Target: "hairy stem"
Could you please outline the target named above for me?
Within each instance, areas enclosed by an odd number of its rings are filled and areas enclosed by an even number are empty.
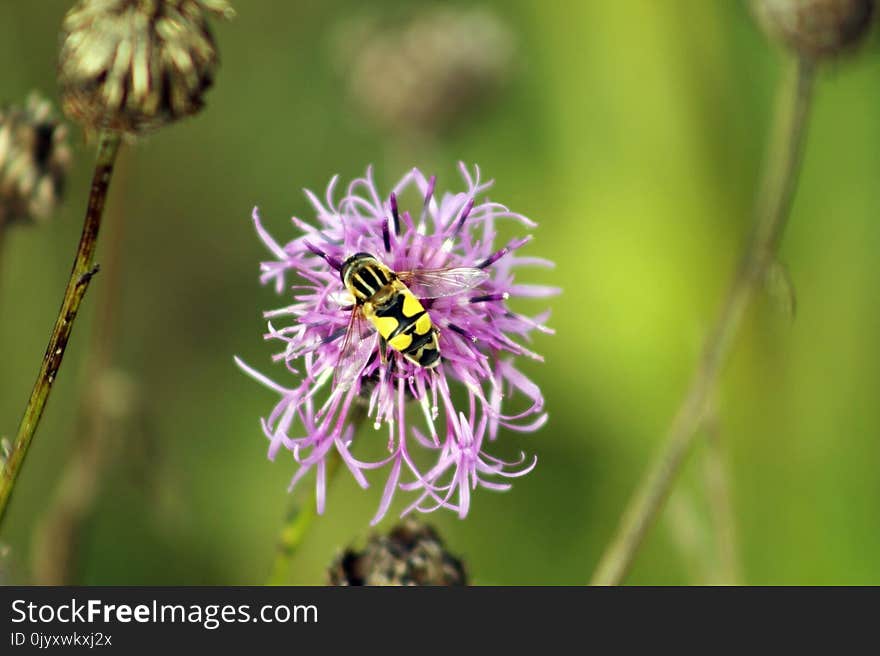
[[[99,137],[98,152],[82,234],[64,296],[37,378],[26,407],[9,458],[4,462],[0,478],[0,525],[3,520],[16,481],[44,410],[50,392],[58,374],[70,337],[75,319],[91,279],[97,270],[94,266],[94,254],[106,197],[121,139],[118,134],[102,131]]]
[[[616,535],[604,553],[592,579],[593,585],[617,585],[625,577],[646,534],[659,513],[693,443],[718,379],[753,293],[760,283],[769,264],[773,262],[788,218],[801,163],[815,76],[813,64],[799,59],[792,84],[782,88],[776,115],[775,130],[756,214],[755,227],[704,348],[686,394],[668,430],[664,446],[640,484],[622,518]]]
[[[267,580],[267,585],[273,586],[286,585],[289,581],[289,576],[293,560],[317,514],[316,499],[309,499],[304,503],[294,496],[278,538],[275,557],[270,574]],[[335,451],[330,452],[327,462],[326,483],[328,487],[340,465],[341,459]]]

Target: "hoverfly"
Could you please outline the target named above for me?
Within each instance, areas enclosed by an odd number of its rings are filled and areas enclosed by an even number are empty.
[[[387,347],[391,347],[413,364],[428,369],[436,367],[440,361],[438,330],[420,300],[452,296],[476,287],[490,277],[483,269],[467,267],[419,270],[395,272],[370,253],[358,252],[345,260],[340,269],[341,282],[354,300],[349,321],[336,368],[334,386],[346,389],[352,384],[375,350],[377,335],[379,342],[379,352],[383,362],[387,359]]]

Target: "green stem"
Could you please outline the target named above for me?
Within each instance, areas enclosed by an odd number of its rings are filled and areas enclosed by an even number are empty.
[[[303,503],[301,499],[294,497],[289,508],[277,542],[276,555],[266,585],[277,586],[289,584],[289,577],[293,560],[307,533],[317,515],[316,500],[312,498]],[[326,477],[326,485],[329,486],[339,468],[342,458],[333,450],[328,457]]]
[[[1,222],[0,223],[0,276],[2,276],[3,270],[3,262],[4,248],[6,241],[6,234],[8,230],[8,226]]]
[[[656,518],[692,446],[718,379],[753,293],[776,254],[788,218],[801,163],[815,76],[813,65],[801,59],[797,65],[792,89],[784,86],[776,116],[775,134],[765,175],[753,233],[708,339],[685,397],[669,428],[664,446],[640,484],[622,518],[616,535],[602,556],[592,580],[593,585],[617,585],[624,579],[646,534]]]
[[[119,134],[102,131],[99,137],[98,152],[82,234],[64,296],[41,366],[22,419],[9,457],[4,463],[0,477],[0,525],[3,520],[19,473],[42,415],[50,392],[58,374],[70,337],[75,319],[91,279],[98,269],[94,267],[94,255],[106,197],[120,143]]]
[[[724,585],[739,585],[740,577],[739,560],[737,554],[736,525],[729,478],[727,453],[723,442],[717,413],[710,412],[704,422],[706,438],[705,469],[705,481],[718,552],[718,582]]]

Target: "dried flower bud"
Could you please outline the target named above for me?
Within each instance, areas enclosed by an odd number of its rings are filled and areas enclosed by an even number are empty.
[[[785,45],[807,59],[816,60],[835,56],[852,49],[862,41],[870,29],[874,12],[874,0],[753,0],[755,12],[766,31]]]
[[[346,75],[350,94],[377,123],[388,129],[401,129],[415,133],[436,133],[450,128],[480,102],[490,97],[508,77],[515,52],[515,40],[509,28],[495,13],[485,9],[469,9],[434,6],[419,10],[403,23],[389,24],[362,18],[343,24],[337,35],[335,54],[341,68]]]
[[[17,221],[41,221],[47,219],[59,201],[71,160],[71,154],[67,141],[67,128],[55,119],[50,103],[36,94],[31,94],[24,109],[13,107],[0,110],[0,228]]]
[[[364,550],[359,552],[349,549],[338,557],[328,572],[329,584],[336,586],[450,586],[467,585],[467,578],[461,561],[449,554],[434,529],[414,519],[410,519],[392,529],[387,536],[371,535]]]
[[[215,43],[207,21],[207,13],[229,17],[235,13],[226,0],[80,0],[67,14],[64,20],[58,72],[65,113],[89,128],[98,129],[106,128],[136,134],[160,127],[198,112],[203,107],[203,95],[212,84],[218,61]]]

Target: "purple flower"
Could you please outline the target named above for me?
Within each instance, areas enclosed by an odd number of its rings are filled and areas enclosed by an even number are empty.
[[[521,266],[552,267],[549,261],[516,253],[531,237],[517,238],[500,248],[494,246],[496,220],[511,219],[528,228],[536,227],[531,220],[481,196],[492,186],[460,164],[466,191],[437,195],[434,177],[427,179],[417,168],[405,175],[386,198],[379,195],[369,168],[365,177],[352,181],[340,202],[333,200],[339,177],[332,178],[323,200],[305,191],[317,214],[314,225],[293,217],[292,222],[300,235],[282,247],[264,230],[256,208],[252,214],[258,234],[274,258],[261,264],[261,283],[273,283],[278,294],[290,294],[290,305],[264,313],[269,326],[265,338],[280,344],[274,360],[285,364],[292,383],[278,384],[236,358],[238,367],[282,397],[268,416],[261,420],[272,461],[283,447],[298,465],[290,489],[309,471],[315,468],[318,511],[324,508],[328,458],[334,449],[359,484],[368,487],[367,471],[387,468],[389,473],[374,524],[386,514],[396,489],[415,493],[415,499],[402,513],[450,508],[464,518],[469,510],[471,491],[479,487],[506,491],[509,479],[529,473],[537,459],[506,462],[485,452],[502,427],[523,432],[538,430],[547,420],[540,388],[515,367],[517,358],[542,359],[523,344],[534,331],[553,332],[544,325],[550,312],[529,318],[507,308],[509,297],[545,298],[559,292],[557,288],[514,283],[514,270]],[[475,287],[422,302],[439,334],[441,362],[435,369],[418,366],[393,349],[380,358],[379,340],[353,335],[354,348],[367,349],[348,383],[339,385],[336,373],[352,313],[358,310],[340,279],[341,266],[352,254],[366,252],[395,272],[466,267],[486,271]],[[366,430],[356,439],[356,428],[366,415],[377,430],[386,427],[388,456],[376,462],[361,461],[351,451],[356,440],[375,440],[377,435]],[[398,198],[416,191],[421,201],[414,215],[398,208]],[[418,450],[432,455],[434,464],[424,471],[415,463],[425,460]],[[463,386],[467,399],[456,406],[454,386]]]

